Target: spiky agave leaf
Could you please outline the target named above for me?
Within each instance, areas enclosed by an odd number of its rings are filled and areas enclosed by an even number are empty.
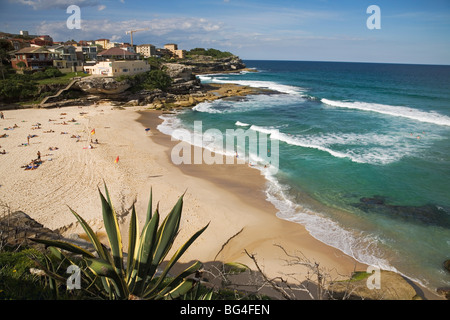
[[[176,236],[177,236],[180,223],[183,203],[183,196],[181,196],[175,205],[170,212],[166,217],[158,230],[157,235],[156,246],[151,265],[149,269],[149,273],[153,274],[156,270],[158,265],[163,261],[165,257],[168,253],[172,246]]]
[[[80,247],[70,243],[58,240],[42,239],[37,238],[33,238],[29,240],[31,240],[35,242],[43,244],[47,247],[53,246],[73,253],[76,254],[80,254],[86,257],[90,257],[92,258],[96,257],[93,254],[86,250]]]
[[[153,261],[152,259],[154,250],[159,220],[159,213],[157,209],[154,214],[143,230],[141,236],[139,240],[139,245],[135,254],[132,278],[132,283],[130,283],[130,291],[136,295],[141,296],[144,285],[147,278],[152,278],[153,274],[148,272]]]
[[[115,267],[108,262],[101,259],[86,258],[87,263],[89,268],[98,276],[105,277],[111,279],[116,290],[117,296],[121,299],[127,299],[129,295],[128,288],[124,280],[123,276],[117,274]]]
[[[93,245],[100,258],[110,261],[112,260],[107,249],[106,251],[104,247],[102,244],[96,234],[85,220],[73,210],[69,207],[69,209],[79,222],[88,237],[88,238]]]
[[[155,300],[166,299],[176,299],[179,297],[184,295],[195,286],[196,282],[192,279],[184,279],[178,286],[172,289],[172,290],[161,296],[159,296],[159,295],[155,297]]]
[[[132,211],[130,219],[129,232],[128,248],[127,259],[127,283],[129,283],[135,261],[134,256],[139,240],[139,224],[136,213],[135,209],[135,205],[133,203]]]
[[[99,189],[99,192],[102,204],[102,209],[104,224],[108,237],[109,242],[113,257],[114,265],[118,274],[123,274],[123,255],[122,240],[116,213],[111,204],[106,186],[105,187],[106,192],[108,199],[107,201]]]
[[[205,231],[209,224],[204,227],[198,231],[182,246],[176,251],[169,262],[160,276],[158,280],[155,285],[149,286],[149,287],[144,294],[144,296],[150,296],[155,293],[156,290],[162,282],[170,270],[173,266],[190,246],[201,234]]]
[[[162,289],[158,289],[155,285],[155,289],[159,290],[159,292],[155,293],[152,298],[157,299],[167,296],[173,289],[179,286],[182,282],[186,280],[187,277],[193,274],[199,270],[203,267],[202,263],[198,261],[195,261],[191,266],[186,269],[181,273],[170,281],[168,284],[164,285]]]

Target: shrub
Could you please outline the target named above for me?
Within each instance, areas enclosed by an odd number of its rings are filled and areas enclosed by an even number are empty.
[[[211,48],[209,49],[200,48],[196,48],[187,52],[187,55],[190,56],[200,55],[213,57],[214,58],[225,58],[233,56],[233,54],[229,52],[225,52],[215,49]]]
[[[0,300],[32,300],[47,299],[53,297],[52,292],[48,287],[43,279],[30,273],[30,268],[35,268],[35,262],[29,257],[33,256],[36,259],[43,261],[43,254],[34,249],[25,249],[18,252],[0,252]]]
[[[53,77],[58,77],[63,75],[63,74],[59,69],[55,68],[49,68],[44,71],[48,78]]]
[[[0,100],[7,101],[11,101],[24,100],[33,97],[37,94],[37,86],[32,82],[25,80],[20,80],[9,79],[5,80],[0,80]]]
[[[160,70],[153,70],[147,73],[143,84],[146,89],[159,89],[164,91],[165,90],[172,84],[172,80],[169,75],[167,75],[164,71]]]

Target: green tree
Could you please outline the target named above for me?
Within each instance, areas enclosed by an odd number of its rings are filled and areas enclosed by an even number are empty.
[[[5,80],[5,72],[6,68],[10,63],[10,57],[9,52],[13,50],[14,50],[14,48],[10,42],[2,39],[0,39],[0,71],[2,75],[2,79]]]
[[[62,76],[63,74],[59,69],[55,68],[49,68],[45,70],[45,74],[50,78],[51,77],[55,78],[56,77]]]
[[[165,90],[172,84],[172,80],[168,74],[161,70],[152,70],[146,74],[143,86],[147,89],[151,89],[152,90],[156,89]]]

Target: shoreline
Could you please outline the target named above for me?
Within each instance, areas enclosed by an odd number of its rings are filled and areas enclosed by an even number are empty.
[[[191,165],[177,166],[170,162],[170,150],[177,142],[155,128],[162,121],[158,117],[165,111],[147,110],[143,107],[130,107],[119,109],[108,103],[101,103],[97,105],[51,109],[12,110],[5,112],[6,120],[1,122],[4,127],[16,124],[20,127],[8,132],[9,137],[0,141],[7,154],[0,156],[0,167],[10,169],[5,172],[0,182],[1,201],[11,206],[13,210],[21,210],[46,227],[58,231],[66,237],[73,239],[82,236],[82,231],[68,209],[67,205],[84,217],[96,232],[102,232],[101,205],[96,188],[103,190],[103,180],[108,187],[113,203],[121,214],[120,222],[126,249],[128,221],[127,209],[137,198],[136,209],[139,219],[144,220],[150,187],[153,189],[153,204],[160,203],[160,210],[163,215],[169,211],[181,195],[185,193],[183,216],[179,237],[174,245],[176,249],[195,232],[210,222],[209,226],[185,254],[180,262],[196,260],[206,263],[216,261],[245,263],[254,271],[254,263],[244,254],[244,249],[253,254],[269,276],[276,277],[292,273],[294,269],[285,265],[286,254],[274,245],[280,245],[290,254],[295,255],[300,252],[307,258],[319,263],[324,270],[333,272],[334,278],[349,278],[354,270],[366,270],[367,266],[312,237],[302,225],[281,219],[276,216],[277,209],[266,199],[264,192],[265,178],[260,172],[245,165]],[[35,157],[37,150],[43,154],[44,163],[36,170],[25,171],[19,166]],[[100,144],[91,150],[87,149],[93,127]],[[21,146],[29,133],[36,133],[29,146]],[[67,120],[75,118],[77,123],[61,124],[63,117]],[[81,135],[80,143],[71,138],[72,133]],[[33,130],[33,124],[42,123],[41,129]],[[55,146],[60,148],[56,151],[44,151]],[[149,134],[144,130],[148,126],[152,129]],[[113,162],[120,155],[120,162]],[[54,133],[45,133],[51,128]],[[64,130],[69,134],[60,134]]]
[[[219,260],[236,259],[245,264],[250,263],[242,253],[245,245],[241,248],[235,247],[238,243],[247,244],[251,247],[259,250],[265,261],[274,260],[270,255],[274,250],[269,245],[278,241],[285,244],[289,252],[300,251],[310,257],[314,251],[314,257],[320,257],[325,260],[324,264],[333,269],[338,269],[340,274],[350,275],[353,270],[367,267],[337,249],[326,245],[309,235],[305,228],[298,224],[281,219],[276,216],[277,210],[266,198],[264,193],[266,180],[259,170],[249,168],[247,164],[213,165],[202,164],[192,165],[187,164],[175,165],[171,163],[170,156],[171,149],[179,141],[172,141],[170,136],[154,130],[162,121],[159,117],[162,113],[158,111],[139,112],[140,117],[137,121],[146,127],[150,127],[153,131],[151,140],[165,149],[165,161],[183,176],[187,176],[198,184],[198,179],[205,181],[208,185],[212,184],[221,192],[225,193],[227,198],[231,198],[237,203],[243,204],[245,209],[252,208],[247,220],[239,213],[230,213],[230,218],[240,219],[242,223],[230,221],[230,223],[240,226],[233,228],[238,231],[243,228],[242,232],[230,241],[225,248],[218,257]],[[230,232],[228,236],[232,236],[237,232]],[[191,146],[192,150],[199,147]],[[264,227],[270,226],[269,231]]]
[[[269,269],[278,270],[275,260],[270,257],[277,257],[279,262],[283,259],[272,246],[284,243],[286,251],[293,250],[289,253],[300,252],[307,257],[314,257],[314,262],[324,263],[326,270],[335,270],[335,274],[351,276],[353,271],[365,271],[369,265],[360,262],[338,249],[326,244],[315,238],[307,231],[303,225],[280,218],[276,215],[278,211],[272,203],[265,197],[265,186],[268,182],[258,169],[249,168],[247,164],[243,165],[234,164],[230,165],[188,165],[184,164],[178,165],[171,164],[179,169],[182,174],[196,178],[200,177],[212,183],[225,192],[232,194],[242,202],[256,209],[261,215],[261,225],[245,226],[247,232],[243,231],[226,244],[232,246],[249,245],[260,252],[266,262],[270,260]],[[142,115],[137,121],[145,126],[155,128],[164,121],[158,117],[164,113],[157,111],[138,112]],[[151,138],[156,143],[166,147],[166,159],[170,162],[170,149],[179,141],[172,141],[170,136],[158,131]],[[403,278],[422,296],[427,299],[443,299],[435,293],[399,273],[394,272]],[[245,264],[250,263],[248,258],[234,250],[224,250],[220,253],[226,252],[223,258],[230,257]],[[278,228],[268,232],[262,227],[265,222]],[[281,243],[275,243],[274,239],[279,239]],[[199,147],[191,146],[192,150]],[[247,237],[253,240],[244,239]],[[272,245],[270,249],[270,240]]]

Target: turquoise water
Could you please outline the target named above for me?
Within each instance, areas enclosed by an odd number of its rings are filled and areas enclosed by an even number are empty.
[[[442,267],[443,261],[450,258],[450,66],[440,66],[316,62],[246,61],[247,66],[258,71],[232,74],[206,75],[200,77],[202,82],[233,83],[277,90],[277,94],[250,96],[240,100],[219,100],[199,104],[195,108],[173,116],[165,116],[165,121],[159,129],[170,134],[177,128],[194,129],[194,121],[202,121],[202,130],[213,128],[225,133],[226,129],[244,129],[266,134],[279,143],[279,162],[276,174],[263,168],[265,164],[256,154],[249,159],[267,178],[267,197],[279,210],[278,217],[305,225],[314,237],[345,252],[362,262],[397,271],[432,289],[450,286],[450,276]],[[245,151],[237,149],[239,155]]]

